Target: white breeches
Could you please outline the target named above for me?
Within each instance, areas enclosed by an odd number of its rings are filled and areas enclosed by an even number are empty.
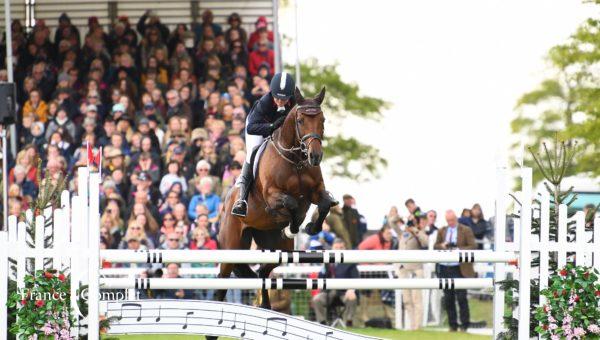
[[[260,146],[264,139],[262,136],[258,135],[252,135],[248,134],[247,129],[245,134],[246,150],[246,163],[250,163],[252,154],[254,149],[255,148],[259,146]]]

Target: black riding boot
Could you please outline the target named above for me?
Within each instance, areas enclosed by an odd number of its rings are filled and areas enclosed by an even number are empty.
[[[232,208],[231,213],[236,216],[245,217],[247,213],[247,200],[253,179],[252,167],[249,163],[245,162],[244,163],[238,184],[240,186],[238,200],[234,204]]]

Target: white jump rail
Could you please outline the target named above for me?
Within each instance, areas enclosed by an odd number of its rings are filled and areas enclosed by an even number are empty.
[[[126,278],[105,278],[100,280],[101,287],[105,289],[225,289],[244,289],[248,290],[265,289],[304,289],[308,290],[319,289],[335,290],[358,289],[467,289],[492,288],[494,284],[493,279],[489,278],[447,279],[329,279],[253,279],[231,278],[138,278],[134,279]]]
[[[461,250],[451,251],[435,250],[431,251],[425,250],[372,250],[368,251],[356,250],[330,251],[291,251],[231,250],[201,250],[197,251],[181,250],[152,250],[144,251],[122,250],[101,250],[100,255],[103,260],[113,263],[228,263],[247,264],[260,263],[264,264],[305,263],[352,263],[356,264],[363,263],[465,263],[490,262],[517,263],[517,257],[514,252],[498,252],[482,250]]]

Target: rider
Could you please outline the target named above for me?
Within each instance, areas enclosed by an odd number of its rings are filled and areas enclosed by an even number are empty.
[[[237,216],[245,217],[247,212],[247,200],[253,179],[253,172],[250,164],[252,155],[255,148],[261,145],[265,137],[269,136],[278,128],[282,125],[287,115],[297,102],[294,97],[295,85],[295,81],[289,73],[285,72],[274,74],[270,84],[270,91],[257,100],[250,111],[246,121],[246,159],[240,176],[237,183],[240,188],[238,200],[234,204],[231,213]]]

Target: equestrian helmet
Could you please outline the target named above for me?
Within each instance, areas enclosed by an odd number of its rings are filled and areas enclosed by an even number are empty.
[[[293,96],[295,88],[295,82],[293,78],[289,73],[285,72],[281,72],[275,74],[271,81],[270,85],[271,93],[274,98],[285,100]]]

